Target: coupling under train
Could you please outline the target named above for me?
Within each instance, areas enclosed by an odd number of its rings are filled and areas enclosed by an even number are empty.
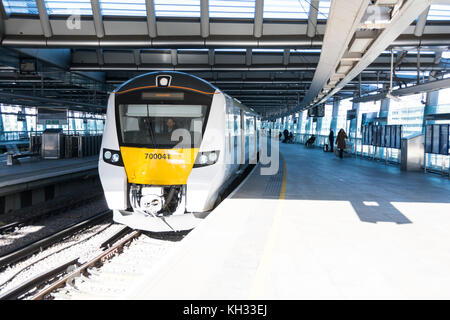
[[[113,219],[132,228],[157,232],[167,232],[193,229],[206,216],[220,199],[221,194],[246,166],[257,161],[260,123],[258,114],[204,80],[194,76],[178,72],[152,72],[132,79],[118,87],[109,97],[106,120],[99,161],[99,171],[101,181],[109,208],[113,210]]]

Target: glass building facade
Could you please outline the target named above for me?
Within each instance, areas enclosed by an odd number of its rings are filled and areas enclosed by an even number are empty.
[[[380,124],[393,125],[402,125],[402,138],[407,138],[425,132],[425,124],[450,124],[450,120],[444,120],[426,121],[425,116],[433,114],[450,114],[450,88],[432,92],[402,96],[399,101],[388,99],[385,107],[382,111],[382,100],[360,103],[353,103],[351,98],[344,99],[339,101],[333,118],[333,104],[326,104],[324,117],[314,119],[309,117],[306,110],[299,113],[297,117],[287,117],[268,123],[268,127],[281,130],[287,129],[295,134],[295,142],[303,143],[313,134],[317,137],[315,145],[322,147],[324,143],[328,143],[328,134],[332,128],[336,135],[341,128],[345,130],[349,136],[349,143],[352,147],[352,151],[355,156],[363,156],[395,163],[400,163],[400,149],[377,147],[362,145],[362,126],[373,122],[375,117]],[[448,172],[449,168],[450,156],[434,154],[426,154],[426,167],[432,171]],[[357,109],[357,120],[347,120],[347,110]]]

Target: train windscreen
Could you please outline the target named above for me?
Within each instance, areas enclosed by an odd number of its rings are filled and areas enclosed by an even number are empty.
[[[160,104],[119,104],[119,112],[120,134],[122,145],[127,146],[134,146],[158,149],[187,148],[198,148],[201,142],[205,120],[207,115],[208,107],[204,105]]]

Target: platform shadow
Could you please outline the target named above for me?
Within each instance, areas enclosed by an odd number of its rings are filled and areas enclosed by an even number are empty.
[[[353,208],[362,222],[368,222],[372,223],[383,222],[391,222],[399,224],[407,224],[412,222],[389,202],[385,201],[380,202],[364,201],[350,201]]]

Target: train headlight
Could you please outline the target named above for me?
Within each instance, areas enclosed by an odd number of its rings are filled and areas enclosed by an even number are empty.
[[[198,163],[202,165],[203,165],[207,164],[208,160],[208,156],[204,155],[206,154],[202,154],[199,156],[199,160]]]
[[[104,154],[104,158],[107,160],[111,159],[112,155],[111,151],[105,151]]]
[[[207,166],[216,163],[219,157],[219,151],[212,151],[208,152],[199,152],[199,155],[198,153],[197,158],[194,165],[194,168],[199,167]]]
[[[112,157],[111,159],[113,163],[117,163],[120,159],[120,155],[117,153],[115,153]]]
[[[208,158],[209,162],[214,163],[216,162],[218,157],[217,156],[216,152],[211,152],[210,154],[209,152]]]
[[[123,163],[121,158],[120,151],[113,150],[109,149],[103,149],[103,159],[106,163],[118,166],[123,166]]]

